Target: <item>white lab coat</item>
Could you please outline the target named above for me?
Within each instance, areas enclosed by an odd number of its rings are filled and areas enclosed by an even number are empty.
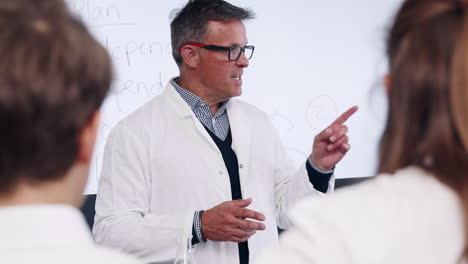
[[[98,264],[108,263],[123,264],[134,264],[143,263],[134,258],[106,248],[96,246],[93,240],[88,227],[83,216],[78,209],[67,205],[53,204],[33,204],[29,205],[5,206],[0,207],[0,263],[5,264],[25,264],[29,263],[42,264]]]
[[[254,262],[256,264],[282,264],[287,263],[302,264],[319,263],[342,264],[392,264],[396,263],[429,264],[457,264],[464,247],[464,233],[463,214],[457,194],[450,188],[419,168],[411,167],[399,171],[394,175],[383,175],[362,184],[338,191],[334,195],[321,199],[304,199],[291,211],[292,228],[281,236],[279,246],[263,253],[262,259]]]
[[[147,262],[171,262],[178,247],[191,237],[194,210],[205,210],[231,199],[229,176],[219,149],[184,100],[169,83],[164,92],[118,124],[110,135],[105,149],[103,166],[98,189],[95,223],[93,233],[98,243],[120,249],[140,257]],[[264,248],[276,243],[278,238],[277,227],[288,228],[288,220],[285,213],[290,204],[308,195],[320,195],[309,182],[304,162],[299,169],[292,167],[268,116],[254,106],[231,98],[227,107],[233,141],[232,146],[238,157],[241,190],[244,198],[253,198],[253,203],[249,208],[263,213],[266,217],[266,230],[257,232],[249,241],[250,257],[254,257]],[[238,246],[234,242],[208,242],[195,245],[195,258],[198,263],[209,263],[238,264]],[[333,178],[329,185],[329,190],[333,189]]]

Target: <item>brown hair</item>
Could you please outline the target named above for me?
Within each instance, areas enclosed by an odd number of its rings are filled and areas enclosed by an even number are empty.
[[[78,151],[78,138],[81,130],[99,108],[110,87],[112,75],[110,58],[105,50],[90,34],[82,23],[70,14],[63,1],[57,0],[38,1],[34,0],[0,0],[0,122],[1,126],[0,147],[0,194],[5,194],[12,190],[20,180],[33,184],[54,180],[63,176],[75,161]]]
[[[391,87],[389,99],[389,114],[385,130],[380,143],[380,152],[379,173],[394,173],[397,169],[412,165],[420,167],[433,175],[456,191],[461,199],[465,217],[465,230],[468,230],[468,30],[468,10],[463,1],[435,0],[407,0],[396,15],[395,21],[389,33],[387,44],[387,52],[390,65]],[[465,231],[466,242],[468,240],[468,232]],[[463,257],[468,256],[466,248]]]

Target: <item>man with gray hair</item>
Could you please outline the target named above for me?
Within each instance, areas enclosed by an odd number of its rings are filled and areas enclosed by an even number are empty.
[[[286,212],[290,204],[306,196],[323,194],[333,189],[333,169],[350,148],[344,123],[358,108],[351,108],[314,139],[313,152],[299,169],[292,166],[268,116],[256,107],[232,98],[241,95],[243,70],[247,68],[255,47],[248,44],[244,21],[255,17],[251,11],[234,6],[222,0],[192,0],[179,10],[171,24],[172,51],[181,75],[171,80],[164,92],[118,124],[109,137],[105,151],[103,168],[98,191],[94,232],[96,240],[100,243],[121,249],[141,257],[148,262],[172,262],[178,247],[183,247],[189,239],[195,250],[195,260],[200,263],[247,263],[262,249],[276,243],[278,238],[277,227],[288,228]]]

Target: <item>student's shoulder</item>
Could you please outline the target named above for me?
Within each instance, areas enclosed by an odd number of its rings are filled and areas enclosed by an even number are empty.
[[[339,230],[348,237],[367,237],[371,242],[379,234],[383,240],[385,233],[389,237],[409,228],[415,232],[420,229],[421,233],[425,230],[432,228],[437,224],[441,224],[446,221],[447,215],[458,216],[459,205],[456,193],[447,186],[439,181],[432,175],[417,167],[410,167],[399,170],[394,174],[381,174],[372,179],[356,185],[338,190],[333,194],[325,196],[307,198],[298,203],[292,210],[290,215],[295,224],[306,229],[313,229],[322,225],[327,225]],[[419,222],[421,219],[433,219],[430,221]],[[427,193],[431,194],[429,199]]]
[[[135,257],[122,253],[116,250],[100,246],[91,246],[87,247],[82,247],[78,249],[59,250],[59,252],[52,258],[56,260],[63,259],[61,260],[68,259],[66,263],[107,263],[130,264],[139,264],[144,263]],[[55,263],[54,260],[50,262]]]
[[[65,247],[61,248],[39,248],[32,249],[10,250],[1,254],[0,255],[0,263],[36,263],[59,264],[65,263],[70,264],[95,263],[105,263],[128,264],[142,264],[143,262],[132,256],[110,249],[92,245],[87,245],[85,246],[78,246],[74,248]]]

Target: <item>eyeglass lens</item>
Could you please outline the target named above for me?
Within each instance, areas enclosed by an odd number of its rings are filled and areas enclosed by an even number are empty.
[[[233,61],[237,61],[240,57],[243,49],[244,49],[245,56],[249,61],[253,54],[253,47],[251,46],[247,46],[243,48],[238,46],[236,46],[231,48],[230,52],[229,56],[230,54],[229,60]]]

